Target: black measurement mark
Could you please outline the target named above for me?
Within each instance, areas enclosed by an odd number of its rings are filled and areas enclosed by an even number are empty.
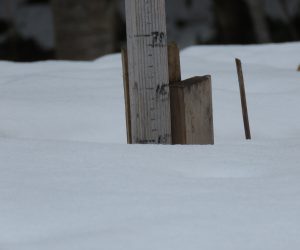
[[[164,134],[166,135],[159,135],[157,139],[158,140],[153,139],[147,140],[138,140],[137,144],[157,144],[155,143],[161,144],[165,144],[167,143],[170,136],[169,134]],[[157,130],[155,129],[151,130],[154,132],[157,132]]]
[[[147,38],[152,36],[148,34],[138,34],[133,36],[136,38],[145,38],[146,37]]]
[[[157,95],[165,96],[169,93],[168,92],[166,89],[170,86],[167,84],[163,84],[161,85],[157,85],[156,92]]]
[[[171,136],[167,134],[163,135],[160,135],[158,138],[158,144],[166,144],[168,142],[168,138]]]
[[[168,138],[169,140],[170,136],[169,134],[165,134],[163,135],[159,135],[157,138],[157,140],[153,139],[147,140],[138,140],[138,144],[157,144],[155,143],[162,144],[167,144],[168,142]],[[159,130],[155,129],[152,129],[152,132],[156,132]]]
[[[147,46],[151,46],[153,48],[158,47],[162,47],[166,46],[166,34],[164,32],[160,32],[156,31],[151,33],[152,39],[152,44],[151,44]]]
[[[159,144],[162,143],[162,136],[159,136],[158,138],[158,142]]]

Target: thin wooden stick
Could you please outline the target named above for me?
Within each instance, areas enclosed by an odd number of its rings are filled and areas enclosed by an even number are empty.
[[[122,49],[122,56],[123,74],[124,90],[125,102],[126,120],[127,138],[127,142],[128,144],[132,144],[131,116],[130,107],[130,102],[129,85],[128,66],[128,56],[127,51],[126,49]]]
[[[247,140],[251,140],[251,135],[249,121],[247,104],[245,88],[243,73],[241,60],[236,58],[237,73],[238,75],[240,90],[241,102],[243,114],[244,127],[245,131],[245,135]]]
[[[170,94],[171,116],[171,120],[172,140],[172,144],[186,144],[186,138],[185,117],[184,102],[183,97],[184,97],[182,88],[179,88],[179,84],[181,80],[180,52],[180,51],[176,43],[173,42],[168,45],[168,67],[169,71],[170,89]]]
[[[176,83],[174,84],[176,84],[181,81],[181,74],[180,55],[180,51],[178,45],[174,42],[172,42],[168,44],[168,62],[169,74],[169,78],[170,84]]]

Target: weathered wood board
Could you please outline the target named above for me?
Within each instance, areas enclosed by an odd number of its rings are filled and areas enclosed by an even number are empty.
[[[130,105],[131,119],[131,129],[132,143],[149,144],[171,144],[171,122],[169,84],[168,61],[166,25],[165,0],[147,0],[143,1],[137,0],[125,0],[126,10],[127,34],[128,67]]]
[[[213,108],[212,99],[212,95],[211,76],[204,76],[202,77],[194,77],[178,83],[171,86],[171,92],[174,97],[175,102],[172,103],[174,106],[173,110],[178,109],[174,115],[176,118],[172,121],[174,121],[175,130],[173,134],[173,144],[204,145],[214,144]]]
[[[172,144],[196,144],[201,145],[214,144],[213,112],[211,78],[211,76],[195,77],[181,82],[180,58],[178,46],[174,43],[168,45],[168,58],[170,86],[171,108],[172,141]],[[131,128],[130,99],[128,87],[128,66],[126,62],[127,58],[126,49],[122,51],[124,81],[125,103],[126,109],[127,133],[128,143],[131,144]]]

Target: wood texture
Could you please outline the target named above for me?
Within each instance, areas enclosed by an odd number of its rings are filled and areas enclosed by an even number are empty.
[[[241,60],[240,59],[236,59],[236,64],[238,77],[240,89],[241,102],[243,115],[244,126],[245,132],[245,136],[247,140],[251,140],[251,134],[249,121],[247,103],[246,94],[244,80],[242,66]]]
[[[169,82],[168,66],[167,43],[166,27],[165,0],[147,0],[143,1],[137,0],[125,0],[126,10],[127,36],[129,79],[129,94],[130,98],[132,143],[153,144],[171,144],[171,122],[170,105]]]
[[[181,82],[180,56],[179,47],[174,43],[168,44],[168,62],[170,85],[171,107],[172,141],[173,144],[196,144],[201,145],[214,144],[213,116],[212,99],[211,76],[195,77]],[[126,115],[127,133],[128,143],[131,143],[131,123],[130,104],[129,85],[128,72],[127,55],[126,50],[122,50],[122,55],[124,78],[124,89],[125,97]]]
[[[168,45],[168,55],[169,71],[170,87],[171,107],[172,139],[172,143],[184,145],[189,144],[196,144],[201,145],[214,144],[213,114],[211,76],[195,77],[181,82],[180,51],[175,42]]]
[[[174,100],[177,102],[170,105],[176,107],[175,117],[172,121],[176,132],[172,133],[173,139],[173,144],[192,145],[210,145],[214,144],[213,110],[212,99],[212,95],[211,76],[205,76],[201,77],[194,77],[171,85],[172,101]]]
[[[172,144],[177,145],[183,145],[187,144],[186,135],[186,125],[185,121],[186,117],[185,110],[185,105],[184,98],[185,100],[184,92],[184,88],[180,81],[179,83],[170,85],[171,99],[171,106],[172,128]]]
[[[169,77],[169,81],[171,85],[174,83],[179,83],[177,82],[181,81],[181,68],[180,55],[180,51],[178,45],[174,42],[168,44],[168,59]]]
[[[186,136],[186,143],[189,144],[205,145],[214,144],[214,135],[213,116],[212,93],[211,76],[204,76],[202,77],[196,77],[186,80],[182,82],[184,93],[185,118]]]
[[[128,144],[132,144],[131,122],[130,101],[129,90],[129,85],[128,66],[128,56],[127,51],[126,49],[122,49],[122,57],[123,75],[124,90],[125,104],[126,123],[127,135],[127,142]]]
[[[176,43],[170,43],[168,46],[168,57],[170,88],[171,115],[172,140],[172,144],[186,144],[185,121],[184,96],[182,88],[176,86],[181,80],[181,74],[180,55],[180,51]]]

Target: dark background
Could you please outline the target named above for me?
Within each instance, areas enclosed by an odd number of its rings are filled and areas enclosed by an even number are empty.
[[[91,60],[109,53],[118,52],[125,43],[126,37],[124,10],[124,0],[0,0],[0,60],[29,61],[56,59],[79,60]],[[182,48],[197,44],[249,44],[294,41],[300,40],[300,0],[166,0],[168,32],[169,41],[177,41]]]

